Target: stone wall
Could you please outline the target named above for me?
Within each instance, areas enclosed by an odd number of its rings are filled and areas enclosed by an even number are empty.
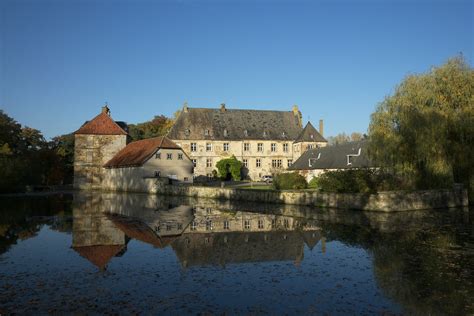
[[[467,190],[458,189],[448,190],[435,190],[407,192],[403,191],[381,192],[377,194],[323,193],[308,190],[302,191],[282,191],[222,188],[182,185],[163,185],[156,191],[160,194],[183,196],[189,196],[199,198],[221,199],[249,201],[264,203],[276,203],[347,209],[390,212],[395,211],[401,211],[468,206]]]
[[[74,184],[74,188],[79,189],[101,189],[105,174],[105,168],[102,166],[107,162],[118,152],[127,145],[127,135],[88,135],[76,134],[75,137]]]
[[[293,162],[297,159],[309,144],[313,146],[324,146],[326,143],[315,142],[311,143],[299,143],[295,146],[292,140],[285,141],[275,140],[178,140],[174,140],[189,157],[195,161],[196,165],[194,169],[195,176],[206,176],[212,174],[212,170],[217,170],[216,165],[219,160],[230,157],[233,155],[239,160],[247,164],[243,169],[243,173],[244,177],[254,180],[260,180],[262,176],[267,175],[284,170]],[[272,159],[277,163],[281,163],[281,167],[275,167],[272,163]],[[191,151],[191,143],[195,147]],[[224,151],[224,143],[228,148]],[[275,150],[271,151],[273,143]]]

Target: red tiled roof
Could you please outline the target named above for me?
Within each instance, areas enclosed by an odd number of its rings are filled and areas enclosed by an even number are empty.
[[[104,111],[98,115],[92,120],[87,122],[76,131],[75,134],[103,135],[127,135],[127,132],[123,129]]]
[[[73,247],[73,249],[96,266],[101,270],[105,270],[108,263],[111,259],[113,257],[121,251],[125,247],[122,245],[95,245],[93,246],[87,246]]]
[[[110,160],[103,167],[110,168],[127,167],[136,166],[140,166],[148,160],[157,150],[161,148],[172,149],[181,149],[178,145],[166,137],[162,136],[163,137],[158,137],[137,141],[130,143],[124,148],[120,151]]]

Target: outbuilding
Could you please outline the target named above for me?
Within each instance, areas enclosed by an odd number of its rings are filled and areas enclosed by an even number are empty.
[[[106,188],[126,191],[135,189],[140,190],[145,179],[154,178],[167,178],[174,182],[189,183],[193,183],[193,163],[178,145],[166,137],[163,136],[131,142],[121,150],[111,159],[105,164],[106,174],[103,185]]]
[[[375,166],[369,158],[367,154],[368,143],[367,140],[358,141],[312,149],[308,150],[301,155],[287,171],[297,171],[309,181],[314,177],[318,176],[322,173],[328,171],[351,169],[374,168]]]

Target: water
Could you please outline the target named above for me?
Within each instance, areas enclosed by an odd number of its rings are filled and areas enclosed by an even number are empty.
[[[436,210],[389,214],[316,209],[304,207],[223,202],[133,194],[88,194],[0,198],[0,313],[55,314],[69,313],[214,314],[376,314],[465,315],[474,314],[474,212],[467,209]]]

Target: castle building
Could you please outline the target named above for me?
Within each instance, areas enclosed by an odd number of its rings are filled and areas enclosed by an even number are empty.
[[[223,103],[219,109],[197,108],[189,108],[186,103],[169,133],[168,137],[178,144],[191,159],[194,165],[194,177],[211,177],[218,161],[233,156],[243,162],[243,177],[253,180],[259,180],[265,175],[269,175],[286,169],[308,149],[326,146],[327,140],[322,136],[324,123],[320,120],[320,131],[316,130],[309,121],[303,129],[302,120],[302,115],[297,106],[293,106],[292,111],[247,110],[239,109],[227,109]]]
[[[162,177],[181,182],[193,182],[193,163],[177,144],[166,137],[157,137],[128,143],[130,139],[127,130],[127,125],[122,122],[116,122],[111,119],[109,108],[105,106],[100,114],[90,121],[86,122],[75,134],[74,186],[77,189],[100,189],[130,191],[147,191],[153,183],[146,179]]]

